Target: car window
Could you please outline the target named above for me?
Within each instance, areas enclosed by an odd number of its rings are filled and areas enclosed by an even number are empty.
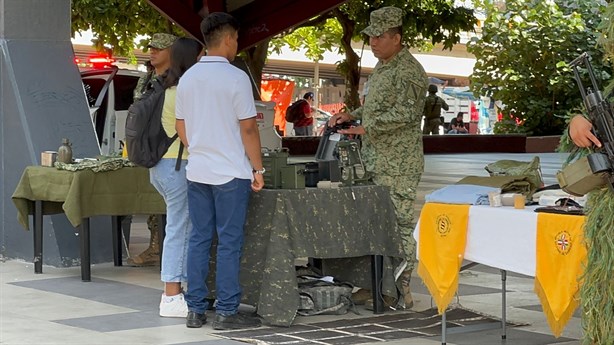
[[[117,74],[114,79],[115,109],[116,111],[127,110],[133,102],[133,92],[138,82],[138,77],[130,75],[121,75]]]
[[[91,108],[94,104],[104,85],[106,81],[105,79],[97,78],[85,78],[87,79],[82,79],[88,100],[89,105]]]

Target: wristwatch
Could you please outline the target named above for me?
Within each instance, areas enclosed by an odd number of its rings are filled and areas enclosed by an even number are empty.
[[[256,174],[260,174],[263,175],[266,171],[266,170],[263,166],[263,168],[259,170],[253,169],[252,172]]]

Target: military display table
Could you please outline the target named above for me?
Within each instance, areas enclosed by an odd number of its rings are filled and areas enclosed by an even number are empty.
[[[378,287],[379,278],[374,281],[372,274],[381,277],[384,292],[395,291],[393,265],[387,264],[391,261],[400,261],[404,256],[400,236],[396,230],[396,220],[394,208],[387,189],[379,186],[361,186],[352,188],[324,189],[310,188],[298,190],[265,190],[252,194],[246,223],[244,251],[241,263],[241,278],[244,302],[257,306],[258,313],[269,324],[283,326],[289,326],[295,318],[299,300],[296,281],[295,259],[309,257],[326,259],[347,258],[338,260],[325,260],[325,273],[365,288]],[[383,256],[385,262],[383,271],[377,272],[379,264],[375,260],[376,256]],[[335,261],[342,263],[334,266]]]
[[[30,166],[25,169],[13,195],[12,199],[18,211],[18,221],[29,230],[29,215],[33,215],[34,261],[34,273],[42,273],[42,263],[43,215],[65,213],[70,223],[80,230],[81,280],[90,281],[89,217],[102,215],[119,216],[138,214],[165,214],[165,202],[149,181],[148,169],[137,167],[124,167],[115,171],[95,172],[89,169],[76,171],[59,170],[51,167]],[[115,266],[122,266],[121,236],[118,216],[113,218],[113,255]]]
[[[375,186],[361,186],[349,188],[329,189],[265,190],[252,194],[245,227],[245,239],[241,267],[241,282],[243,290],[243,302],[256,306],[259,314],[269,325],[290,326],[295,317],[299,300],[296,280],[295,259],[308,257],[324,259],[324,273],[365,288],[373,288],[375,312],[383,311],[381,293],[397,296],[393,269],[404,257],[401,238],[396,229],[395,211],[386,188]],[[65,213],[72,225],[80,228],[81,244],[81,272],[83,281],[90,281],[88,217],[97,215],[164,214],[165,208],[163,200],[150,183],[147,168],[123,168],[113,171],[95,173],[89,170],[73,172],[44,167],[32,166],[25,170],[12,198],[18,210],[18,220],[25,228],[29,228],[28,215],[34,214],[34,260],[36,273],[42,273],[42,215]],[[114,264],[121,267],[121,239],[118,221],[113,220]]]

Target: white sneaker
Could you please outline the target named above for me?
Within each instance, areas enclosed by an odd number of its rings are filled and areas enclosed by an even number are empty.
[[[163,294],[161,298],[159,309],[159,315],[162,317],[172,317],[185,318],[188,312],[188,308],[183,293],[177,294],[179,295],[168,297]]]

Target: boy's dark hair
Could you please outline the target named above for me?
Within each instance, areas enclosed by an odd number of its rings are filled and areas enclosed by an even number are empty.
[[[308,92],[304,94],[303,99],[309,100],[307,99],[314,99],[314,93],[312,92]]]
[[[221,39],[224,33],[229,30],[238,31],[240,27],[239,22],[230,14],[223,12],[215,12],[210,14],[201,21],[201,30],[206,46],[210,47],[219,45]]]
[[[197,58],[202,50],[202,45],[197,41],[191,38],[181,37],[174,42],[170,48],[170,66],[166,77],[164,83],[165,88],[177,85],[180,77],[193,65],[197,62]]]

